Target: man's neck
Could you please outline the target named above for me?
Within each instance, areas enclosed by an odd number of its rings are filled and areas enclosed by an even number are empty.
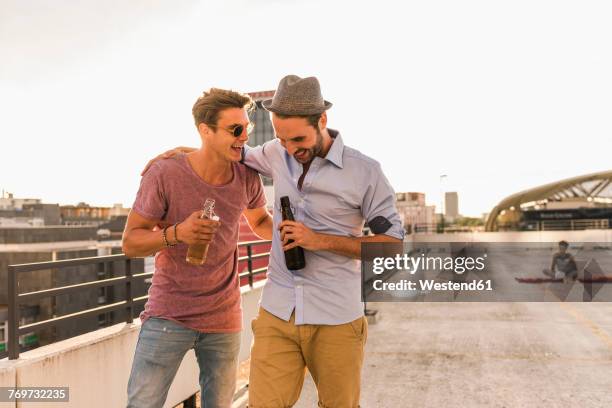
[[[188,159],[191,166],[199,177],[203,179],[206,182],[213,185],[222,185],[227,183],[231,180],[233,175],[232,168],[232,162],[226,159],[221,157],[216,153],[210,149],[203,147],[200,149],[188,154]]]
[[[321,131],[323,142],[323,147],[320,153],[319,152],[319,156],[323,158],[326,157],[334,141],[334,140],[330,135],[327,128],[326,128]]]
[[[334,139],[330,135],[327,128],[321,131],[323,142],[323,146],[321,150],[317,156],[320,157],[325,158],[331,147],[333,143]],[[302,164],[303,170],[302,174],[298,181],[298,187],[301,191],[302,187],[303,181],[314,159],[314,156],[309,162]]]

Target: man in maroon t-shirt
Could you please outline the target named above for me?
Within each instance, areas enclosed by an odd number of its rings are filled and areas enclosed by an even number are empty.
[[[202,407],[230,407],[235,389],[242,320],[237,262],[238,257],[237,246],[240,216],[244,215],[256,234],[267,239],[272,238],[272,218],[266,210],[262,184],[258,174],[240,163],[242,147],[248,141],[248,130],[251,126],[248,113],[254,104],[248,95],[213,88],[197,100],[193,108],[193,116],[202,141],[201,149],[155,163],[143,177],[123,234],[123,250],[127,256],[136,257],[155,254],[155,271],[149,291],[149,298],[141,317],[142,323],[128,386],[128,407],[162,407],[173,379],[185,353],[193,347],[199,364]],[[209,244],[208,255],[204,264],[196,266],[186,262],[188,247],[195,244]],[[215,199],[215,212],[220,221],[201,218],[203,202],[207,199]]]

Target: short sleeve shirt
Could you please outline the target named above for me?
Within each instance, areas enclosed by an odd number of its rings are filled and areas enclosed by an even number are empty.
[[[160,250],[155,257],[155,270],[149,292],[149,298],[141,315],[143,321],[150,317],[159,317],[175,321],[187,327],[201,332],[222,333],[240,332],[242,328],[241,302],[237,264],[238,255],[237,246],[240,216],[244,210],[265,207],[265,198],[260,177],[257,173],[240,163],[232,163],[233,177],[227,184],[218,186],[209,184],[200,178],[190,165],[184,153],[172,158],[156,162],[144,175],[132,210],[149,220],[159,220],[159,227],[183,221],[192,213],[201,209],[206,199],[211,198],[216,201],[215,212],[220,218],[220,226],[209,248],[206,263],[201,266],[190,265],[185,260],[189,245],[181,244]]]

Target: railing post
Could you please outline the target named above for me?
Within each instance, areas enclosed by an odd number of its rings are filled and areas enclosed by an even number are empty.
[[[19,322],[20,318],[19,314],[18,291],[18,286],[17,271],[12,266],[8,266],[8,334],[7,339],[9,360],[18,359],[20,350],[19,347]]]
[[[105,297],[105,301],[111,303],[115,300],[114,295],[114,286],[108,286],[104,288]],[[108,265],[105,275],[105,279],[111,278],[115,276],[115,262],[110,262],[104,264]],[[113,312],[106,313],[107,318],[104,320],[109,324],[113,324],[114,322],[115,313]]]
[[[253,289],[253,277],[252,252],[252,248],[251,244],[248,244],[246,250],[247,248],[247,257],[248,277],[249,287]]]
[[[131,284],[132,282],[132,271],[131,269],[132,265],[132,261],[129,257],[126,261],[125,273],[126,279],[126,297],[127,306],[126,308],[127,316],[126,323],[133,323],[133,300]]]
[[[106,271],[106,264],[105,262],[101,262],[96,265],[97,269],[97,278],[98,280],[102,280],[107,278]],[[107,313],[103,313],[98,316],[98,319],[100,319],[100,315],[104,317],[104,324],[106,325],[108,322],[108,315]],[[106,288],[103,288],[104,297],[104,301],[107,302],[108,300],[106,294]],[[100,304],[99,297],[97,303]]]

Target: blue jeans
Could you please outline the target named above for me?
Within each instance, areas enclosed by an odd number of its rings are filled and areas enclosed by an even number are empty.
[[[202,333],[185,327],[171,321],[159,318],[150,318],[142,325],[136,349],[128,386],[128,408],[161,408],[166,400],[168,391],[185,354],[189,349],[194,348],[200,370],[199,381],[201,389],[202,408],[227,408],[231,406],[235,390],[241,333]]]

